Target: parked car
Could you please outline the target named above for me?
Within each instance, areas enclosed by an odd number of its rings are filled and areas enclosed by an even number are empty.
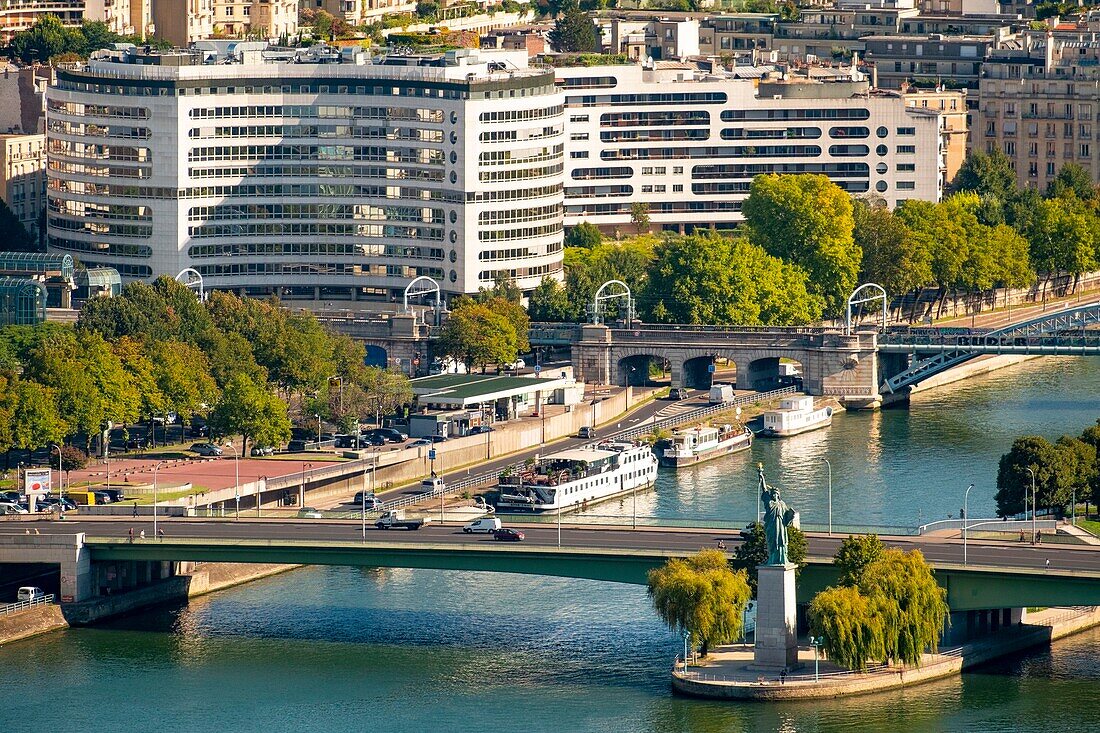
[[[362,446],[383,446],[386,444],[386,440],[384,436],[372,433],[365,433],[359,437]]]
[[[315,508],[309,507],[304,507],[297,512],[297,518],[321,519],[323,515],[321,511]]]
[[[17,503],[20,501],[20,495],[18,491],[4,491],[0,493],[0,502],[4,502]]]
[[[676,401],[687,399],[689,395],[689,391],[685,388],[681,387],[674,387],[670,389],[669,396],[669,400],[678,400]]]
[[[152,423],[161,424],[167,423],[172,424],[176,423],[178,419],[178,415],[174,412],[168,412],[166,415],[162,414],[152,416],[151,421]]]
[[[295,453],[298,452],[303,452],[307,450],[307,441],[298,439],[289,441],[287,448],[287,452]]]
[[[18,503],[10,502],[0,502],[0,514],[24,514],[28,513],[28,510]]]
[[[382,508],[384,502],[376,495],[371,492],[360,491],[354,496],[352,503],[357,507],[364,507],[371,510]]]
[[[433,441],[426,438],[419,438],[409,443],[407,447],[416,447],[429,446],[433,445]]]
[[[110,494],[102,490],[98,490],[91,492],[94,496],[96,504],[107,504],[114,503],[114,500]]]
[[[594,426],[582,426],[578,432],[578,437],[584,439],[594,439],[596,436],[596,432]]]
[[[408,435],[394,428],[386,427],[376,428],[368,431],[371,434],[378,435],[390,442],[403,442],[408,439]]]
[[[476,426],[470,429],[467,433],[467,435],[475,435],[493,432],[494,428],[485,424],[480,426]]]
[[[116,503],[124,501],[125,497],[122,490],[116,489],[99,489],[97,490],[110,497],[112,502]],[[75,503],[72,507],[75,508]]]
[[[425,437],[433,443],[439,443],[448,440],[447,436],[437,435],[431,435]]]
[[[483,517],[470,522],[464,526],[462,531],[465,533],[494,533],[502,528],[501,519],[494,517]]]
[[[25,586],[18,589],[16,598],[17,602],[25,602],[39,600],[45,598],[46,594],[40,587]]]
[[[275,450],[273,446],[255,446],[250,450],[251,456],[256,457],[269,456],[273,455]]]
[[[206,419],[196,416],[191,419],[189,430],[189,435],[193,437],[207,437],[209,434],[209,428]]]
[[[218,446],[211,443],[197,443],[191,446],[189,450],[202,456],[211,457],[217,457],[223,455],[223,449]]]
[[[494,531],[493,534],[494,540],[503,541],[514,541],[516,542],[524,540],[525,536],[523,532],[509,528],[501,528]]]

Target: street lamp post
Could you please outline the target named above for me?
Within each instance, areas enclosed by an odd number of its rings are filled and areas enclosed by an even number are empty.
[[[267,475],[263,475],[259,476],[255,484],[256,486],[256,507],[257,517],[261,517],[262,492],[266,485]]]
[[[819,669],[819,648],[823,645],[825,640],[823,636],[809,636],[809,643],[814,647],[815,663],[815,683],[820,682]]]
[[[689,640],[691,636],[691,632],[687,629],[683,629],[682,633],[684,644],[683,671],[686,675],[688,663],[688,650]]]
[[[58,458],[58,494],[59,498],[63,499],[64,484],[62,478],[62,453],[60,445],[56,444],[51,444],[51,454],[54,448],[57,448]]]
[[[964,567],[967,563],[967,542],[969,517],[968,506],[968,496],[971,489],[974,488],[974,484],[971,483],[967,488],[964,494],[963,527]]]
[[[239,520],[240,500],[239,468],[239,457],[234,449],[233,455],[235,463],[235,519]]]
[[[160,461],[153,467],[153,491],[154,495],[153,508],[153,536],[158,537],[158,523],[157,506],[158,498],[157,494],[158,490],[158,469],[164,465],[165,461]]]
[[[826,463],[828,471],[828,533],[831,537],[833,533],[832,493],[831,462],[826,458],[821,456],[821,460]]]
[[[312,468],[312,463],[304,463],[302,470],[302,479],[300,485],[299,506],[299,510],[305,507],[304,500],[304,490],[306,478],[306,470]]]
[[[366,498],[367,478],[366,467],[364,467],[363,486],[361,492],[361,508],[362,538],[364,542],[366,539]]]
[[[1025,469],[1031,474],[1032,492],[1032,544],[1035,544],[1037,538],[1036,521],[1036,479],[1035,472],[1030,466]],[[1026,514],[1026,495],[1025,497],[1025,516]]]
[[[314,417],[317,421],[317,442],[320,443],[321,441],[321,432],[322,426],[321,417],[319,414],[315,414]]]

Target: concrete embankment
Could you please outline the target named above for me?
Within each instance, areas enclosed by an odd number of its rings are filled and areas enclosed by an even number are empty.
[[[1100,625],[1100,608],[1075,610],[1069,609],[1051,609],[1038,615],[1027,623],[1000,634],[966,644],[948,654],[929,654],[920,667],[893,666],[876,668],[865,673],[839,671],[823,662],[821,680],[814,680],[812,651],[800,650],[799,661],[803,668],[781,680],[772,675],[766,678],[751,670],[753,649],[745,647],[715,654],[715,659],[703,667],[690,668],[685,673],[678,667],[672,671],[672,688],[678,693],[693,697],[732,700],[758,701],[835,698],[876,693],[954,676],[969,668],[1034,648],[1048,645],[1054,641]]]
[[[210,563],[144,587],[123,593],[99,597],[88,601],[60,606],[51,604],[34,607],[17,613],[0,616],[0,645],[72,626],[88,625],[107,618],[125,614],[159,604],[178,601],[231,587],[294,569],[300,565],[224,563]]]

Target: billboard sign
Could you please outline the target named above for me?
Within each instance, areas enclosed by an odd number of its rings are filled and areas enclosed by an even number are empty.
[[[37,468],[24,470],[24,492],[26,496],[42,496],[50,493],[51,485],[51,469],[47,468]]]

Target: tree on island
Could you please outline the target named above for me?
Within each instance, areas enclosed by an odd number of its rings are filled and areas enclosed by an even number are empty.
[[[879,543],[851,538],[835,559],[843,560],[849,573],[844,579],[848,583],[828,588],[817,594],[811,603],[807,613],[811,634],[824,638],[823,650],[829,659],[850,669],[864,670],[870,661],[894,664],[920,665],[924,653],[936,647],[941,639],[948,613],[946,590],[937,584],[932,570],[918,549],[907,553],[894,549],[882,550]]]
[[[700,653],[705,657],[711,646],[730,642],[742,636],[743,611],[750,598],[750,591],[746,574],[743,570],[733,571],[724,553],[714,549],[705,549],[688,558],[668,560],[663,567],[649,571],[647,588],[657,613],[670,629],[690,632],[699,645]]]
[[[753,599],[757,596],[758,566],[767,564],[769,555],[765,530],[762,522],[753,522],[747,529],[742,543],[735,548],[731,564],[734,569],[745,571]],[[806,565],[808,546],[805,536],[799,528],[790,525],[787,529],[788,535],[788,561],[797,565],[796,577]]]

